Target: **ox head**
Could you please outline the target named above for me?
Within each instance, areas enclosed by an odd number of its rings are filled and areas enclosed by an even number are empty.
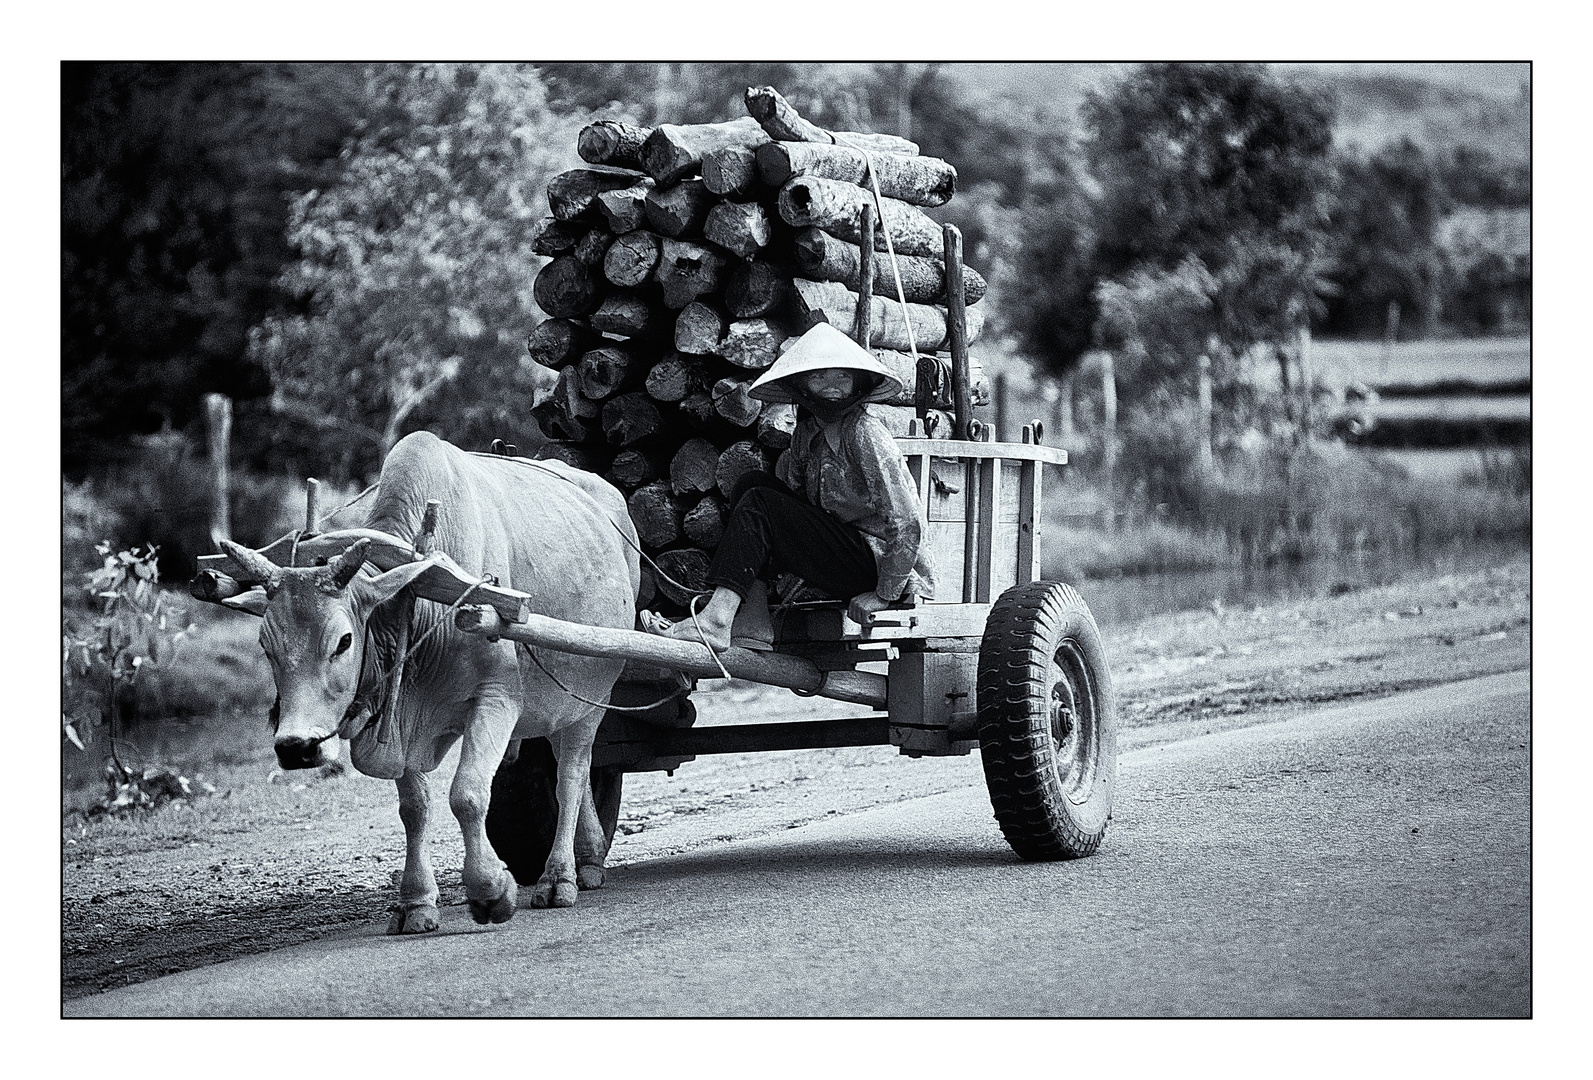
[[[337,759],[335,734],[357,691],[364,653],[366,623],[373,609],[402,590],[428,565],[420,561],[382,573],[361,573],[369,541],[361,538],[322,567],[281,568],[257,552],[225,540],[221,541],[230,557],[266,585],[260,642],[271,666],[278,695],[275,750],[283,769],[312,768]]]

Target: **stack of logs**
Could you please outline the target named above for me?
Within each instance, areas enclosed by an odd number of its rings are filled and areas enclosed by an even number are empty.
[[[951,437],[951,361],[935,353],[949,348],[943,229],[918,208],[944,205],[953,195],[957,173],[943,160],[919,156],[917,144],[889,134],[829,133],[806,122],[770,87],[747,90],[748,117],[720,124],[642,128],[610,119],[583,129],[577,151],[593,167],[562,173],[547,186],[550,211],[535,242],[536,253],[551,257],[534,282],[534,298],[548,316],[526,343],[533,360],[559,373],[556,387],[532,412],[548,442],[537,454],[601,474],[625,493],[640,539],[664,575],[644,566],[640,605],[678,612],[703,582],[726,521],[728,495],[744,472],[769,469],[790,442],[796,421],[794,406],[760,403],[747,388],[805,329],[825,321],[855,336],[859,289],[872,282],[868,337],[876,356],[897,373],[906,389],[893,402],[867,406],[900,436],[918,416],[929,434]],[[985,280],[964,267],[962,285],[968,341],[978,336]],[[973,403],[988,403],[988,384],[976,359],[970,362]],[[871,231],[874,257],[865,263],[860,242]],[[909,353],[908,322],[920,361]],[[885,248],[888,231],[898,273]],[[898,302],[897,272],[907,305]]]

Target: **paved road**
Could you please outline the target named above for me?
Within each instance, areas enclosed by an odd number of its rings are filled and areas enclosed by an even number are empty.
[[[1515,672],[1125,753],[1116,819],[1098,856],[1064,864],[1020,864],[1001,840],[980,787],[904,802],[770,836],[615,869],[606,888],[567,911],[522,911],[505,927],[477,929],[462,907],[444,910],[442,932],[420,939],[387,938],[376,929],[178,974],[66,1004],[68,1016],[289,1015],[1527,1015],[1531,1012],[1528,677]]]

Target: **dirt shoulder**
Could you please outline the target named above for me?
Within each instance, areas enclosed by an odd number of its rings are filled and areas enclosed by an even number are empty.
[[[238,736],[262,743],[258,762],[218,768],[208,775],[221,794],[166,807],[139,820],[69,823],[63,830],[63,996],[66,1000],[251,953],[267,951],[384,919],[404,847],[392,784],[356,775],[284,775],[271,768],[260,726]],[[1242,610],[1215,608],[1104,629],[1119,691],[1124,750],[1271,720],[1334,702],[1372,697],[1530,666],[1530,572],[1522,561],[1480,573],[1459,574],[1321,599]],[[983,783],[978,756],[912,760],[887,747],[701,757],[675,773],[629,775],[611,865],[620,865],[791,828],[824,817]],[[702,724],[856,714],[857,708],[735,682],[696,694]],[[464,903],[458,875],[463,846],[445,812],[430,845],[445,903]],[[434,778],[434,800],[445,801],[451,758]]]

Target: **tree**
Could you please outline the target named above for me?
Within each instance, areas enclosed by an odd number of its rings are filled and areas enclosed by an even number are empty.
[[[529,412],[543,372],[525,355],[524,338],[542,317],[532,298],[532,282],[544,260],[530,250],[549,178],[576,164],[574,146],[584,115],[555,112],[537,70],[529,65],[376,65],[364,70],[367,97],[390,108],[390,116],[368,124],[344,150],[341,174],[328,188],[304,193],[294,202],[289,237],[302,254],[283,279],[308,310],[266,319],[252,337],[251,354],[271,371],[277,408],[348,435],[354,471],[370,471],[401,435],[422,425],[467,445],[503,435],[535,443]]]

